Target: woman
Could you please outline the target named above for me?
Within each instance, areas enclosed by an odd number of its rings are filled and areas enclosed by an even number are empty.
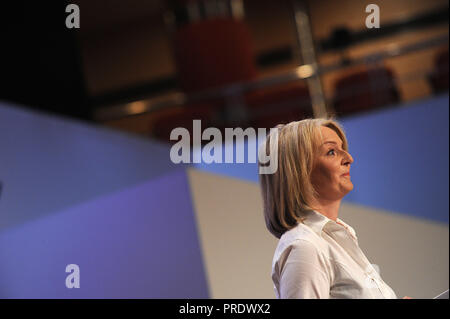
[[[272,266],[272,277],[276,298],[397,298],[395,293],[381,278],[359,247],[354,229],[338,218],[338,213],[342,198],[354,188],[349,174],[353,158],[348,152],[348,144],[342,128],[336,121],[329,119],[306,119],[284,125],[279,125],[268,136],[260,151],[272,152],[277,149],[278,169],[274,174],[260,174],[260,181],[263,198],[266,226],[273,235],[280,239],[274,255]]]

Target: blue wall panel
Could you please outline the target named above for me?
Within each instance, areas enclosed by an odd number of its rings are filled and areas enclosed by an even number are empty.
[[[5,103],[0,103],[0,181],[4,184],[0,200],[0,230],[54,213],[91,199],[135,185],[180,167],[170,162],[168,145],[105,128],[13,107]]]
[[[0,298],[208,298],[208,290],[197,233],[185,169],[180,169],[136,186],[89,201],[6,230],[0,233]],[[65,281],[68,275],[65,271],[67,264],[77,264],[80,268],[80,288],[66,288]]]
[[[350,143],[350,152],[354,159],[351,171],[352,180],[355,186],[354,190],[347,195],[345,199],[352,202],[386,210],[403,213],[422,218],[448,223],[449,209],[449,118],[448,95],[418,102],[411,105],[342,120]]]

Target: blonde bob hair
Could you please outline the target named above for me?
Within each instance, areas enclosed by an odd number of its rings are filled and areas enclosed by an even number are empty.
[[[318,148],[322,139],[321,126],[327,127],[335,131],[342,141],[344,150],[348,152],[348,143],[343,129],[339,123],[332,118],[326,119],[320,118],[318,119],[306,119],[278,125],[267,136],[266,140],[260,146],[260,151],[266,150],[266,154],[273,150],[274,145],[270,145],[272,139],[277,143],[278,151],[278,168],[273,174],[259,174],[259,178],[261,189],[266,227],[275,237],[280,238],[282,234],[304,220],[303,216],[304,212],[315,209],[312,205],[318,195],[311,182],[311,174]],[[258,168],[263,166],[258,160]],[[278,132],[278,139],[273,135]]]

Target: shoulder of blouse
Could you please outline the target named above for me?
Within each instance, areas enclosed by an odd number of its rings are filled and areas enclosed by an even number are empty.
[[[315,246],[318,251],[320,251],[323,249],[322,245],[322,241],[320,237],[310,228],[306,224],[299,223],[293,228],[285,232],[281,237],[276,248],[273,259],[272,266],[274,266],[284,252],[291,247],[300,244],[304,241],[308,242]]]

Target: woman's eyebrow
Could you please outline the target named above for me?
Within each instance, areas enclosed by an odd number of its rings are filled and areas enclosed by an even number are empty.
[[[327,141],[323,143],[322,146],[326,144],[332,144],[339,145],[334,141]],[[341,143],[341,149],[343,145]]]

